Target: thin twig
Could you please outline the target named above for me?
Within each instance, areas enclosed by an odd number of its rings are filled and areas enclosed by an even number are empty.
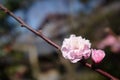
[[[13,14],[15,13],[13,13],[2,5],[0,3],[0,10],[4,11],[6,13],[11,16],[21,24],[21,26],[26,28],[40,37],[48,43],[53,46],[59,50],[61,49],[61,47],[53,42],[42,34],[39,30],[39,32],[31,28],[32,27],[28,25],[19,17],[17,17]],[[83,65],[103,75],[106,77],[108,77],[109,79],[116,80],[120,80],[114,77],[108,73],[102,70],[97,68],[98,69],[93,69],[91,64],[87,63],[86,63]]]
[[[89,68],[95,71],[108,78],[112,80],[119,80],[119,79],[115,77],[104,71],[100,69],[96,68],[92,68],[92,65],[88,63],[85,63],[84,65]]]
[[[0,10],[4,10],[3,11],[11,16],[21,24],[21,26],[26,28],[34,33],[43,39],[48,43],[55,47],[56,48],[60,50],[60,46],[59,46],[46,37],[39,31],[39,32],[33,29],[32,28],[32,27],[26,24],[20,17],[17,17],[13,14],[15,13],[13,13],[2,5],[0,3]]]

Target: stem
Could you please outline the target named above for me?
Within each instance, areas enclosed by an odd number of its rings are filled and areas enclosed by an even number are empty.
[[[119,79],[104,71],[100,69],[96,68],[93,69],[91,64],[87,63],[86,63],[83,65],[95,71],[108,78],[112,80],[119,80]]]
[[[15,13],[13,13],[2,5],[0,3],[0,10],[4,10],[3,11],[11,16],[21,24],[21,26],[26,28],[40,37],[48,43],[56,48],[60,50],[60,46],[59,46],[46,37],[39,31],[37,31],[33,29],[32,28],[32,27],[26,24],[20,17],[17,17],[13,14]]]
[[[61,49],[61,47],[53,42],[42,34],[41,31],[37,31],[31,28],[32,27],[28,25],[19,17],[17,17],[13,14],[15,13],[13,13],[2,5],[0,3],[0,10],[4,11],[6,13],[12,17],[16,20],[21,24],[21,26],[26,28],[35,34],[40,37],[48,43],[59,50]],[[86,63],[83,65],[99,73],[104,76],[109,78],[113,80],[120,80],[114,77],[108,73],[102,70],[97,68],[98,69],[92,69],[92,65],[88,63]]]

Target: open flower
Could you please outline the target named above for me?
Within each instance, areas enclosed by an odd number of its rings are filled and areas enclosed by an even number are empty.
[[[84,57],[86,59],[90,57],[91,49],[90,51],[91,43],[89,42],[90,41],[83,38],[80,36],[76,37],[75,35],[71,35],[70,38],[68,38],[64,39],[61,49],[63,57],[66,59],[68,59],[73,63],[75,63],[82,59]]]
[[[92,60],[96,63],[100,63],[103,59],[105,56],[105,52],[102,50],[100,50],[92,49]]]

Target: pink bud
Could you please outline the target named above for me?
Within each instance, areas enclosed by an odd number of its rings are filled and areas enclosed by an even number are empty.
[[[103,50],[99,50],[93,49],[92,52],[92,60],[96,63],[100,63],[103,59],[105,56],[105,52]]]

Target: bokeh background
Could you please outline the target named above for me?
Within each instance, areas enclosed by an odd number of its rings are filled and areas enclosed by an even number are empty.
[[[106,54],[105,58],[97,67],[102,69],[108,72],[116,77],[120,78],[120,0],[0,0],[0,4],[2,4],[14,13],[15,13],[15,15],[20,17],[28,24],[34,29],[38,30],[42,30],[42,33],[47,37],[59,45],[62,45],[62,41],[71,34],[75,34],[78,36],[82,36],[87,39],[89,39],[93,46],[91,47],[105,50]],[[107,78],[83,66],[79,63],[73,64],[66,60],[62,57],[60,52],[40,38],[33,34],[33,33],[22,27],[21,28],[18,22],[8,15],[1,11],[0,12],[0,80],[108,80]],[[88,60],[89,63],[92,63],[91,60]]]

